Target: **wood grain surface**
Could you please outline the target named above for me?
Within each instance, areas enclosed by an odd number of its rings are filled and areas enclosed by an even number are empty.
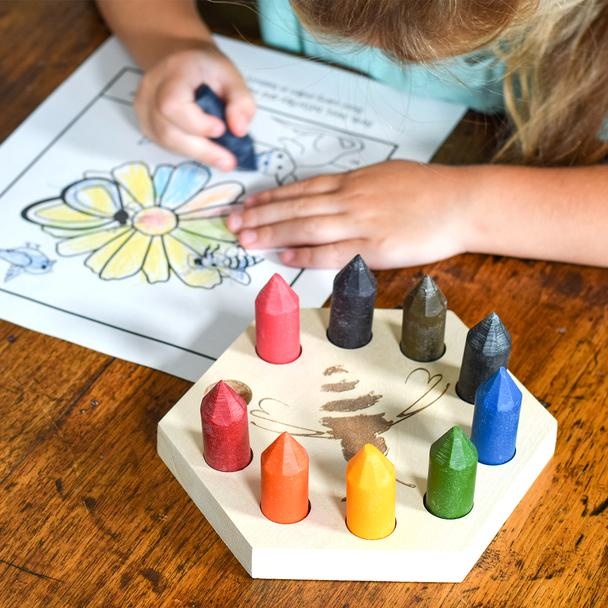
[[[513,335],[512,370],[559,420],[557,454],[462,584],[412,584],[251,580],[155,454],[156,423],[189,387],[187,382],[0,321],[0,607],[111,607],[154,606],[185,607],[277,606],[590,607],[608,605],[608,481],[606,417],[608,398],[608,270],[467,254],[428,266],[378,273],[381,307],[398,307],[406,291],[426,271],[439,282],[453,310],[470,326],[492,310],[498,311]],[[4,138],[109,35],[91,2],[76,0],[0,0],[0,141]],[[436,157],[451,164],[487,160],[497,123],[469,113]],[[235,6],[206,6],[216,29],[243,37],[254,36],[254,15],[247,7],[237,15]],[[234,14],[239,27],[234,31],[229,24]]]

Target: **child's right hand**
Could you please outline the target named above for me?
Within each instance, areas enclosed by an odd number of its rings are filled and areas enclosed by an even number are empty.
[[[225,126],[219,118],[205,114],[195,102],[194,91],[203,83],[209,85],[226,103],[226,120],[231,131],[239,137],[246,134],[255,112],[255,102],[242,76],[228,58],[211,43],[200,48],[175,52],[165,57],[148,70],[142,78],[135,100],[135,110],[143,133],[149,138],[170,150],[226,171],[236,168],[236,159],[228,150],[209,140],[223,134]]]

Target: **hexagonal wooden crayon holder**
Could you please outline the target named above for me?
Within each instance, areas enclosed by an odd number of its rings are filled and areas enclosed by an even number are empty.
[[[162,419],[158,427],[158,454],[249,574],[256,578],[454,582],[463,580],[552,456],[556,443],[557,422],[517,380],[523,395],[516,456],[502,466],[478,465],[474,509],[465,517],[454,520],[438,519],[423,506],[430,444],[456,423],[469,435],[474,407],[458,398],[455,391],[467,328],[451,310],[447,313],[445,354],[437,362],[421,363],[408,359],[400,352],[401,310],[375,310],[372,342],[357,350],[341,350],[326,339],[328,309],[302,309],[302,354],[294,363],[276,366],[260,359],[255,353],[255,328],[252,324]],[[350,533],[345,524],[345,460],[366,442],[372,442],[385,451],[397,470],[396,530],[383,540],[363,540]],[[221,378],[239,381],[252,391],[248,408],[253,459],[247,469],[223,474],[210,468],[203,459],[199,407],[205,391]],[[285,429],[294,435],[310,454],[310,514],[302,521],[288,526],[266,520],[260,510],[260,453]]]

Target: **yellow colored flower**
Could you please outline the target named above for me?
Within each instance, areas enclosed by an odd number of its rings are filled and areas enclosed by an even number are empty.
[[[211,172],[204,166],[195,162],[186,162],[176,165],[159,165],[151,176],[146,163],[132,162],[115,168],[108,176],[87,177],[68,186],[60,197],[33,203],[22,212],[24,218],[41,226],[44,231],[59,239],[56,249],[60,256],[87,255],[85,265],[105,280],[123,279],[142,272],[149,283],[166,282],[174,272],[188,286],[210,288],[220,283],[225,275],[214,261],[223,253],[239,249],[233,234],[227,229],[222,217],[213,217],[213,210],[234,203],[244,192],[242,184],[234,181],[220,182],[207,187]],[[208,253],[213,252],[213,260],[206,264]],[[247,256],[254,264],[261,260]]]

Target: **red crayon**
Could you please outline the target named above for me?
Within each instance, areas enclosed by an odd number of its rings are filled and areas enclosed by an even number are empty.
[[[226,383],[220,380],[203,398],[200,409],[204,447],[203,455],[208,465],[217,470],[228,472],[243,469],[248,465],[251,459],[251,451],[249,439],[247,408],[245,401]]]
[[[308,492],[309,470],[309,457],[304,447],[300,444],[287,432],[283,432],[261,455],[261,509],[265,516],[272,521],[284,524],[288,524],[298,522],[307,516],[309,507]]]
[[[280,275],[275,273],[259,293],[255,302],[256,326],[256,351],[261,358],[270,363],[281,364],[292,362],[299,357],[301,351],[300,340],[300,318],[299,297]]]

